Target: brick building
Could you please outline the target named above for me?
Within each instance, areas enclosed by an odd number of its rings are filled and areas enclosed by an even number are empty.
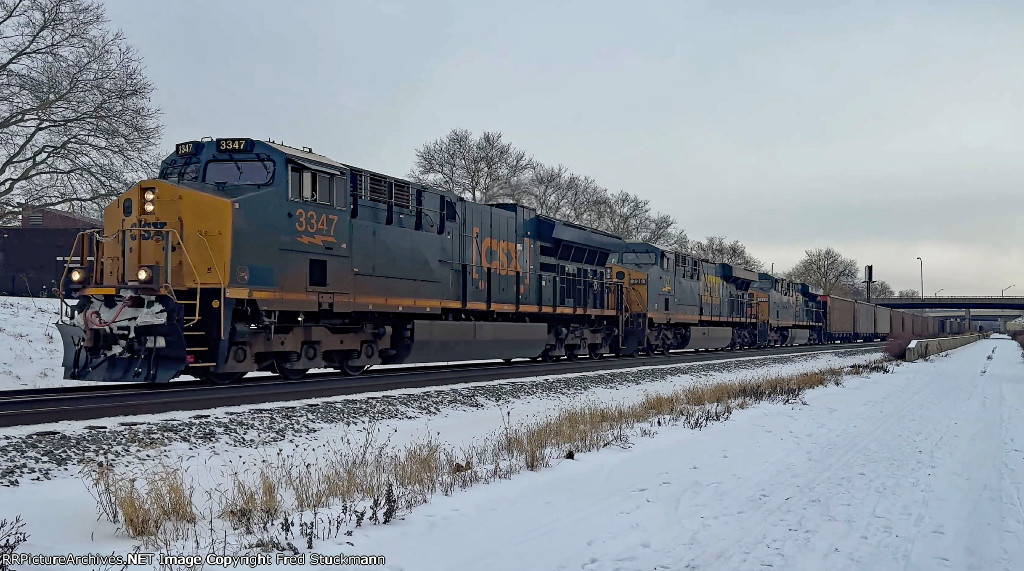
[[[70,252],[77,234],[82,231],[101,227],[101,220],[48,208],[35,208],[24,206],[19,226],[0,227],[0,295],[29,296],[52,295],[62,276],[66,259]]]

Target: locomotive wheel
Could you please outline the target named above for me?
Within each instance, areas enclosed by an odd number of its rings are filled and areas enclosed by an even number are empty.
[[[568,361],[578,361],[578,355],[575,348],[565,347],[565,355]]]
[[[665,346],[663,342],[658,344],[648,344],[645,349],[645,356],[662,356],[667,355],[667,350],[664,349]]]
[[[596,360],[602,358],[604,354],[599,345],[591,345],[588,349],[588,354],[590,358]]]
[[[211,384],[225,386],[223,385],[228,385],[240,379],[244,376],[245,372],[222,372],[206,371],[198,375],[201,379]]]
[[[370,367],[367,365],[353,365],[348,362],[344,362],[346,363],[341,364],[339,368],[345,376],[358,376]]]
[[[275,367],[276,371],[282,378],[293,381],[298,380],[305,376],[309,369],[303,369],[287,368],[279,365]]]

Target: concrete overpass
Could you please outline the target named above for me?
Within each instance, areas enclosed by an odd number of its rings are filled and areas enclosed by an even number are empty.
[[[886,298],[872,299],[872,303],[892,308],[907,309],[989,309],[1024,310],[1024,297],[976,296],[943,296],[941,297],[909,298]]]
[[[960,310],[969,330],[974,330],[972,321],[998,322],[998,328],[992,328],[1002,331],[1006,330],[1006,323],[1022,315],[1024,311],[1024,297],[978,296],[935,296],[922,298],[887,298],[873,299],[872,302],[882,306],[899,309],[910,310],[935,316],[943,315],[940,310]],[[947,312],[945,317],[960,317]]]

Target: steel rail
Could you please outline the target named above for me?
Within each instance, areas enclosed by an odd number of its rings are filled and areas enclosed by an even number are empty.
[[[530,361],[503,363],[464,364],[389,369],[358,377],[347,377],[334,373],[323,373],[292,382],[278,377],[256,377],[241,384],[222,386],[209,385],[196,381],[177,382],[159,385],[143,384],[67,387],[59,389],[37,389],[0,393],[0,427],[32,425],[71,420],[90,420],[121,416],[202,410],[223,407],[320,398],[373,392],[578,373],[590,373],[693,363],[851,350],[877,350],[885,343],[798,346],[729,352],[719,351],[685,351],[656,357],[585,359],[550,363]]]

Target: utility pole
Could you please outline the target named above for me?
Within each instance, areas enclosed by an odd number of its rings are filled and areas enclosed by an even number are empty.
[[[921,296],[921,300],[924,301],[924,297],[923,274],[923,260],[921,257],[917,257],[920,263],[920,269],[921,291],[920,289]]]

